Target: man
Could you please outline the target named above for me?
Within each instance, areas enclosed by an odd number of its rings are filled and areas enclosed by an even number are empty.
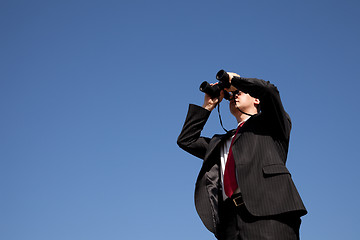
[[[225,91],[221,91],[220,97],[212,99],[209,95],[205,94],[203,107],[190,104],[189,109],[184,125],[177,142],[182,149],[204,160],[196,182],[195,193],[195,205],[198,213],[205,226],[221,240],[249,239],[253,240],[270,239],[278,240],[285,239],[299,239],[300,217],[306,214],[307,212],[285,165],[287,158],[291,125],[291,121],[284,109],[277,88],[268,82],[254,78],[244,78],[234,73],[228,73],[231,86],[226,91],[230,93],[230,111],[237,121],[238,127],[236,131],[230,131],[226,134],[215,135],[211,138],[201,137],[201,132],[212,110],[223,100]]]

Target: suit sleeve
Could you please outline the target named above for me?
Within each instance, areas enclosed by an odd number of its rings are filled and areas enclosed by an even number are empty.
[[[177,140],[177,143],[179,147],[191,154],[202,159],[204,159],[207,148],[210,141],[210,138],[205,137],[201,137],[201,132],[211,112],[201,107],[196,105],[190,104],[187,116],[184,124],[180,134]]]
[[[277,87],[272,84],[268,81],[265,81],[260,79],[252,78],[234,77],[232,81],[232,85],[238,89],[244,92],[249,94],[253,97],[260,99],[260,106],[261,114],[265,117],[267,122],[276,133],[278,135],[284,138],[288,139],[290,135],[291,125],[291,121],[289,116],[286,112],[281,101],[280,95]]]

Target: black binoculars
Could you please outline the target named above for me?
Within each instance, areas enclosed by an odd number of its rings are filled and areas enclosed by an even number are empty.
[[[230,85],[229,76],[227,72],[223,70],[220,70],[216,75],[216,79],[219,81],[218,84],[211,85],[206,81],[202,82],[200,86],[200,91],[201,91],[207,94],[212,98],[215,98],[220,96],[220,92],[225,88],[230,88]],[[224,98],[228,100],[229,96],[229,95],[225,90],[225,94]]]

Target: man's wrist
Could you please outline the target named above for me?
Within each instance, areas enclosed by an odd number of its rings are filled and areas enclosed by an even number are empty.
[[[207,110],[210,111],[212,111],[215,107],[215,106],[207,104],[204,104],[202,107]]]

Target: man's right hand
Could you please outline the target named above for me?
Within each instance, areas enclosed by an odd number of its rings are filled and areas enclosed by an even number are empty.
[[[216,106],[216,105],[222,101],[224,97],[224,91],[222,90],[221,89],[220,96],[216,98],[211,98],[209,95],[205,93],[203,108],[208,109],[206,110],[212,111]]]

